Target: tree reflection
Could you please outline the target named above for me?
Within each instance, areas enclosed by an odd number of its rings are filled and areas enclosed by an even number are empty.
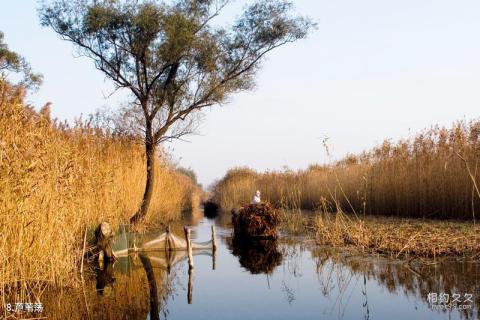
[[[147,256],[141,255],[139,256],[146,274],[148,283],[149,291],[150,313],[150,319],[155,320],[160,320],[160,310],[158,293],[157,284],[150,259]]]

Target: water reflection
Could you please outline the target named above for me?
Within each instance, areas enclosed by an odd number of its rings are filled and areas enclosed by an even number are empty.
[[[263,240],[247,239],[234,236],[227,239],[228,247],[231,251],[233,255],[238,257],[241,265],[243,267],[253,274],[271,274],[282,262],[283,258],[282,253],[278,251],[278,244],[276,240]]]
[[[384,258],[358,255],[348,251],[315,246],[313,242],[302,238],[283,237],[278,240],[243,241],[232,236],[231,226],[217,216],[218,246],[215,257],[207,254],[194,256],[195,269],[190,271],[183,252],[158,252],[122,258],[113,265],[105,265],[95,273],[87,273],[84,291],[70,291],[66,294],[46,293],[42,298],[46,311],[45,316],[54,319],[269,319],[310,319],[314,318],[331,319],[475,319],[479,317],[480,293],[480,267],[478,263],[449,260],[425,261],[398,261]],[[427,295],[432,292],[474,294],[472,308],[463,310],[435,310],[427,301]],[[210,227],[214,220],[200,219],[192,234],[196,241],[208,240],[211,234]],[[180,225],[171,227],[178,235],[182,230]]]
[[[321,277],[322,292],[327,295],[335,285],[340,285],[335,283],[336,275],[343,273],[349,273],[375,282],[377,286],[385,289],[392,294],[401,294],[411,299],[425,304],[433,311],[438,311],[436,307],[427,301],[428,294],[433,293],[439,295],[443,292],[451,301],[454,294],[460,294],[463,302],[465,294],[472,294],[472,301],[471,308],[450,311],[445,309],[439,311],[450,316],[460,313],[460,318],[467,319],[480,319],[480,313],[478,307],[480,303],[480,263],[471,261],[457,261],[453,259],[443,259],[435,261],[423,261],[419,260],[399,261],[378,257],[374,259],[368,257],[347,255],[339,251],[326,248],[318,248],[312,251],[312,256],[317,259],[317,272]]]
[[[153,320],[160,320],[160,310],[158,292],[156,279],[154,274],[152,265],[149,258],[143,255],[140,255],[140,259],[146,274],[148,283],[149,291],[150,313],[150,318]]]
[[[113,274],[114,270],[113,266],[113,262],[107,261],[109,262],[102,263],[98,263],[97,261],[96,270],[96,288],[97,292],[99,295],[103,295],[106,287],[110,285],[111,287],[115,281],[114,275]]]
[[[203,203],[204,213],[205,217],[210,218],[214,218],[218,215],[220,207],[216,203],[210,200],[208,200]]]

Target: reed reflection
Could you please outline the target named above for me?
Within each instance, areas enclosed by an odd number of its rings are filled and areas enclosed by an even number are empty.
[[[270,274],[283,262],[283,255],[278,249],[278,240],[261,240],[247,239],[233,236],[235,237],[227,238],[227,244],[233,255],[238,257],[241,265],[243,267],[253,274]]]
[[[376,281],[378,285],[386,288],[389,293],[402,293],[407,296],[415,298],[418,302],[428,304],[431,309],[436,308],[428,302],[427,298],[430,293],[439,295],[443,293],[448,295],[451,301],[454,294],[460,294],[463,302],[465,294],[472,294],[471,308],[461,309],[452,309],[452,312],[459,312],[462,319],[480,319],[480,263],[471,261],[457,261],[450,259],[446,259],[434,261],[429,261],[418,259],[413,259],[402,261],[379,257],[371,257],[350,255],[325,248],[312,250],[312,256],[316,259],[317,271],[323,294],[327,296],[336,288],[341,288],[348,280],[350,275]],[[437,312],[449,312],[444,309]],[[346,275],[340,278],[339,275]]]

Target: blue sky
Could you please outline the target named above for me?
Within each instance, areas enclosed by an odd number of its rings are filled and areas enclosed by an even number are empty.
[[[448,125],[457,120],[471,120],[479,117],[480,95],[480,1],[412,0],[338,0],[293,0],[298,13],[310,15],[318,24],[318,29],[307,39],[279,49],[270,55],[259,74],[255,90],[234,96],[226,106],[208,109],[198,135],[188,137],[189,142],[179,141],[165,145],[181,165],[194,168],[201,182],[207,185],[224,174],[229,167],[247,166],[260,170],[275,170],[287,166],[294,169],[305,168],[310,164],[329,160],[322,146],[322,139],[328,135],[334,158],[368,149],[386,138],[398,139],[435,124]],[[36,71],[43,73],[45,80],[40,90],[28,98],[34,105],[40,106],[50,100],[53,104],[53,115],[61,119],[71,119],[82,114],[88,114],[104,106],[117,107],[126,97],[120,92],[107,99],[112,86],[87,58],[75,58],[75,51],[71,44],[60,40],[51,30],[40,27],[36,9],[37,1],[22,0],[3,3],[0,13],[0,28],[4,33],[10,48],[24,55]],[[223,22],[235,16],[246,2],[238,0],[226,11]]]

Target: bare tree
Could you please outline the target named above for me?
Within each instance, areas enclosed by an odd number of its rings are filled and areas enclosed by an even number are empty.
[[[112,80],[117,89],[128,88],[134,97],[134,106],[129,112],[137,126],[141,128],[146,151],[147,177],[143,200],[139,209],[131,218],[131,223],[135,223],[146,215],[152,195],[156,147],[166,140],[179,138],[190,133],[200,111],[206,107],[222,103],[233,93],[252,88],[254,77],[264,56],[269,52],[285,44],[305,37],[313,25],[308,19],[292,15],[292,3],[279,0],[259,0],[245,8],[242,15],[229,27],[216,26],[213,22],[230,0],[177,0],[173,1],[137,0],[57,0],[44,3],[40,10],[42,25],[50,27],[64,39],[75,44],[79,54],[93,59],[96,67]]]

